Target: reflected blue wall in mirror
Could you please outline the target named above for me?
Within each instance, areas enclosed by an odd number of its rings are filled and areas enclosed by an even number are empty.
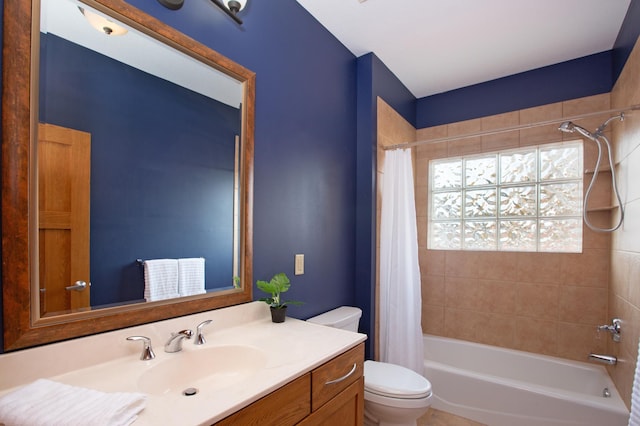
[[[50,34],[41,34],[40,121],[92,133],[91,200],[91,303],[92,307],[142,299],[144,290],[143,269],[135,259],[202,257],[206,259],[206,289],[228,288],[232,286],[234,150],[235,135],[239,134],[241,117],[239,110],[133,68]]]

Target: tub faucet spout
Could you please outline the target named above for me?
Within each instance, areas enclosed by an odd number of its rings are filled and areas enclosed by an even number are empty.
[[[603,363],[610,365],[616,365],[617,363],[617,357],[615,356],[596,354],[591,353],[589,356],[589,360],[595,361]]]

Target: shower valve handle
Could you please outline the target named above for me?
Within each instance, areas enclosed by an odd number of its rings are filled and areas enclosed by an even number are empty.
[[[597,327],[598,331],[607,331],[611,333],[613,341],[618,342],[620,341],[621,325],[621,320],[618,318],[614,318],[611,325],[602,325]]]

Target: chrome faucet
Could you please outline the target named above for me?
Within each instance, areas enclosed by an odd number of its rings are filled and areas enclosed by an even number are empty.
[[[598,332],[603,331],[607,331],[611,333],[614,342],[620,342],[621,338],[621,320],[618,318],[612,318],[612,325],[602,325],[597,327]]]
[[[212,320],[206,320],[202,322],[196,327],[196,335],[194,340],[194,344],[197,345],[201,345],[205,343],[206,343],[206,341],[202,332],[202,329],[206,326],[212,322]]]
[[[178,352],[182,350],[182,343],[185,338],[190,339],[193,335],[193,331],[189,329],[185,329],[176,333],[172,333],[171,336],[164,346],[164,351],[168,353],[173,353]]]
[[[148,337],[144,336],[130,336],[125,339],[132,341],[143,341],[143,350],[140,357],[141,360],[151,360],[155,358],[155,353],[154,353],[151,345],[151,341]]]

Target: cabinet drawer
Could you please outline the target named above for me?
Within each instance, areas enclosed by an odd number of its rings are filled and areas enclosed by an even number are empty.
[[[364,344],[361,344],[356,347],[346,352],[312,371],[311,376],[312,385],[311,402],[312,411],[316,410],[350,385],[363,376],[364,348]]]
[[[298,426],[321,426],[330,425],[355,426],[363,424],[364,414],[364,377],[360,377],[357,381],[353,383],[326,404],[322,406],[315,411],[298,424]]]
[[[270,425],[277,426],[283,426],[294,425],[307,416],[310,412],[310,396],[309,392],[310,382],[310,374],[306,374],[272,393],[255,402],[243,409],[217,423],[216,426],[235,426],[240,425],[247,426],[251,425],[262,426]]]

